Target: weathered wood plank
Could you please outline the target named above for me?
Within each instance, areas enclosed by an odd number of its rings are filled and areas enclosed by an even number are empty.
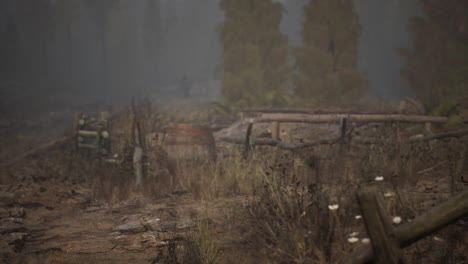
[[[368,233],[371,239],[372,248],[375,255],[376,263],[383,264],[400,264],[402,255],[399,247],[399,243],[393,232],[393,227],[390,220],[390,216],[386,213],[383,198],[377,187],[364,187],[358,191],[357,196],[358,200],[364,219]]]

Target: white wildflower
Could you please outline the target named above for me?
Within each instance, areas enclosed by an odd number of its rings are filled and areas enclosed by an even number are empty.
[[[348,242],[351,243],[355,243],[359,241],[359,239],[355,237],[350,237],[349,239],[348,237]]]
[[[382,176],[377,176],[376,178],[375,176],[375,181],[383,181],[384,179],[384,177]]]
[[[354,232],[348,235],[351,237],[354,237],[360,234],[358,232]]]
[[[105,131],[104,130],[101,134],[104,139],[108,139],[109,137],[109,132]]]
[[[368,238],[364,238],[360,241],[364,244],[369,244],[370,243],[370,239]]]
[[[393,223],[396,224],[400,224],[402,220],[402,218],[398,216],[397,216],[393,218]]]
[[[361,215],[357,215],[356,214],[355,219],[361,219],[363,217]]]
[[[332,204],[334,205],[330,205],[328,206],[329,210],[334,211],[336,211],[339,207],[339,205],[337,204]]]

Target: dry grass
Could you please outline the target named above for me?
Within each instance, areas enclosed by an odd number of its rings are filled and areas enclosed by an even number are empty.
[[[209,224],[204,222],[199,222],[190,232],[188,238],[184,246],[183,253],[183,263],[204,264],[215,264],[220,263],[221,258],[222,254],[219,243],[214,236]]]
[[[249,247],[264,256],[258,262],[273,263],[335,263],[359,244],[350,244],[347,239],[350,233],[359,232],[358,239],[367,237],[362,220],[356,220],[355,216],[360,214],[354,195],[359,185],[378,185],[384,193],[394,193],[387,199],[388,213],[393,216],[399,215],[406,221],[413,218],[444,199],[464,188],[459,179],[463,176],[467,179],[468,167],[467,141],[462,139],[406,144],[395,135],[396,126],[382,126],[369,133],[375,137],[388,139],[380,144],[366,145],[351,144],[316,147],[299,152],[282,151],[272,148],[256,148],[246,160],[242,156],[242,147],[226,153],[219,153],[217,161],[179,164],[175,182],[169,183],[168,177],[174,177],[165,172],[150,173],[146,179],[143,190],[133,187],[134,180],[118,170],[101,170],[99,179],[94,179],[96,193],[111,200],[126,199],[134,193],[142,192],[146,197],[156,198],[177,193],[188,193],[196,199],[212,200],[225,197],[248,196],[244,211],[236,212],[242,217],[244,234],[239,235]],[[459,229],[455,228],[437,234],[445,243],[428,238],[404,251],[411,263],[434,263],[444,258],[455,264],[463,258],[462,249],[447,242],[452,240],[459,241]],[[193,230],[185,244],[185,256],[189,255],[199,263],[224,263],[218,246],[207,226],[198,226],[198,230]],[[399,127],[402,137],[414,132],[415,127]],[[379,183],[373,179],[377,176],[383,176],[385,180]],[[328,205],[339,204],[338,210],[330,210]],[[425,183],[436,186],[426,191]]]

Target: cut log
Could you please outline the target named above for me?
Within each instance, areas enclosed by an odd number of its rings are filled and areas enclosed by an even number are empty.
[[[311,123],[320,123],[339,122],[345,118],[350,122],[398,122],[421,123],[445,123],[449,120],[445,117],[439,117],[416,115],[384,114],[386,115],[374,114],[277,114],[271,113],[273,114],[263,114],[259,117],[255,118],[255,122],[288,122]]]
[[[424,214],[418,217],[411,222],[401,226],[395,229],[395,235],[399,242],[401,248],[406,247],[419,240],[435,232],[460,219],[468,215],[468,190],[465,191],[457,195],[449,200],[430,210]],[[370,262],[374,259],[374,253],[371,246],[368,245],[358,248],[345,258],[341,260],[340,264],[362,264]]]

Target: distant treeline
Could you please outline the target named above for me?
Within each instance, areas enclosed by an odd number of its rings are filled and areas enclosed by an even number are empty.
[[[309,102],[340,105],[354,102],[365,94],[369,86],[367,73],[357,70],[358,43],[361,32],[361,24],[352,0],[310,0],[303,8],[302,46],[295,48],[289,46],[287,36],[280,31],[279,26],[282,19],[283,6],[280,2],[271,0],[221,0],[221,6],[225,12],[225,21],[220,27],[220,37],[223,49],[221,70],[223,74],[223,93],[225,102],[239,106],[259,104],[271,106]],[[422,102],[428,112],[449,100],[461,99],[468,94],[468,0],[432,0],[421,2],[425,17],[415,17],[408,26],[413,42],[413,48],[406,50],[394,50],[408,62],[402,75],[409,83],[418,100]]]

